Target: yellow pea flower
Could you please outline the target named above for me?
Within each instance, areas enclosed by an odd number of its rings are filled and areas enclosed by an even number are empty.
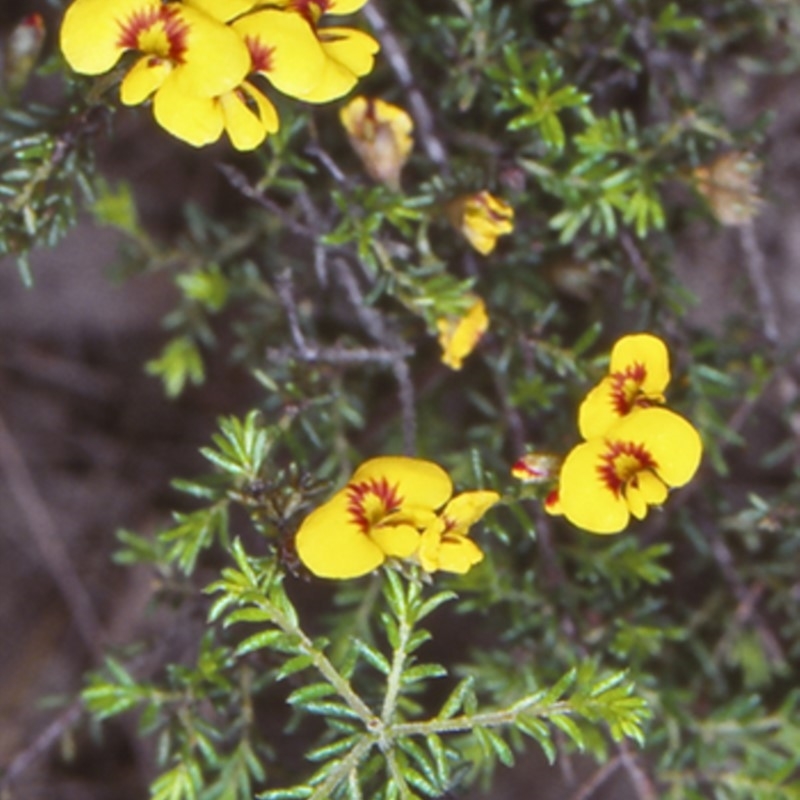
[[[400,190],[400,173],[408,158],[413,147],[413,123],[410,116],[401,108],[381,100],[358,96],[340,110],[339,117],[347,133],[350,142],[371,177],[395,190]]]
[[[460,370],[463,364],[463,360],[472,352],[489,326],[489,319],[484,302],[480,297],[476,297],[475,302],[463,317],[457,318],[442,318],[437,321],[437,327],[439,335],[439,342],[442,349],[441,361],[447,366],[454,370]]]
[[[320,577],[343,579],[361,576],[377,568],[389,557],[407,558],[416,552],[420,542],[420,532],[435,520],[435,510],[443,505],[452,495],[452,483],[446,472],[433,462],[401,456],[385,456],[369,460],[359,467],[343,489],[309,515],[300,525],[295,540],[298,557],[312,573]]]
[[[484,256],[494,251],[498,237],[514,232],[514,212],[512,207],[486,190],[457,198],[448,204],[446,211],[452,225],[463,234],[472,247]]]
[[[250,66],[250,56],[244,43],[237,33],[220,21],[198,9],[178,3],[163,3],[158,0],[75,0],[66,10],[60,33],[61,50],[73,70],[83,74],[98,75],[109,71],[126,51],[139,51],[142,55],[122,81],[121,102],[130,105],[141,103],[166,84],[174,84],[181,94],[203,97],[217,97],[236,88],[243,80]]]
[[[670,488],[682,486],[692,478],[698,468],[702,452],[701,438],[695,428],[679,415],[662,408],[635,409],[603,435],[578,445],[567,455],[561,471],[557,498],[550,509],[551,513],[561,513],[576,526],[597,534],[608,534],[622,531],[628,525],[631,515],[642,520],[649,506],[663,504]]]
[[[468,536],[469,529],[501,498],[498,493],[491,491],[472,491],[463,493],[452,499],[441,513],[423,532],[419,546],[418,557],[423,570],[430,573],[440,570],[463,575],[473,566],[483,560],[483,552]]]
[[[669,356],[665,343],[658,337],[648,334],[635,334],[626,336],[617,341],[611,352],[609,373],[587,396],[580,407],[578,423],[580,432],[584,439],[591,439],[601,435],[635,409],[665,403],[664,392],[670,380]]]
[[[367,0],[276,0],[272,5],[298,14],[308,23],[318,40],[325,58],[324,64],[315,86],[304,93],[292,95],[311,103],[322,103],[339,98],[351,90],[359,78],[369,73],[373,69],[375,55],[379,49],[379,44],[374,38],[361,30],[343,27],[323,27],[319,24],[324,17],[351,14],[366,5]]]

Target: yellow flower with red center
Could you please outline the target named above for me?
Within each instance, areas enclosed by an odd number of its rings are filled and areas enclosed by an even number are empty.
[[[75,0],[66,11],[61,30],[61,47],[68,64],[83,74],[98,75],[110,70],[127,50],[142,53],[121,81],[120,98],[125,105],[137,105],[152,97],[155,120],[175,136],[198,147],[212,142],[226,130],[236,149],[251,150],[279,127],[278,113],[268,98],[246,76],[260,74],[283,93],[318,103],[341,95],[372,68],[377,45],[366,33],[345,29],[316,27],[322,12],[349,13],[365,3],[281,0],[260,8],[257,0],[81,0]]]
[[[448,204],[446,211],[452,225],[463,234],[472,247],[484,256],[494,251],[498,237],[514,232],[514,212],[512,207],[502,200],[485,191],[457,198]]]
[[[375,55],[379,49],[378,41],[361,30],[334,26],[324,27],[319,24],[325,17],[350,14],[362,8],[368,0],[276,0],[272,5],[300,15],[310,26],[318,40],[325,58],[324,66],[314,87],[301,95],[294,95],[308,102],[321,103],[339,98],[351,90],[359,78],[369,73],[373,69]]]
[[[166,85],[175,84],[181,92],[203,97],[215,97],[232,90],[240,84],[249,69],[250,59],[246,46],[237,33],[220,21],[198,9],[179,3],[163,3],[158,0],[75,0],[66,11],[61,29],[60,40],[62,52],[72,68],[83,74],[98,75],[109,71],[126,51],[139,51],[142,55],[124,77],[121,88],[121,99],[126,105],[139,104]]]
[[[431,461],[401,456],[385,456],[369,460],[358,468],[345,487],[305,518],[298,529],[295,540],[298,557],[312,573],[320,577],[346,579],[367,574],[385,562],[387,558],[416,559],[427,572],[441,570],[462,573],[482,559],[482,553],[467,536],[468,529],[500,498],[495,492],[468,492],[451,499],[453,488],[450,478],[441,467]]]
[[[660,408],[644,408],[634,410],[604,434],[578,445],[566,457],[560,475],[557,503],[547,510],[563,513],[574,525],[594,533],[607,534],[621,531],[628,525],[631,515],[642,520],[649,506],[663,504],[670,488],[683,486],[693,477],[700,463],[702,445],[699,434],[689,422],[669,410]]]
[[[339,111],[339,115],[350,142],[371,177],[395,190],[400,190],[400,173],[408,158],[413,147],[413,123],[410,116],[401,108],[381,100],[357,96]]]
[[[662,339],[649,334],[635,334],[626,336],[617,341],[611,352],[609,373],[587,396],[580,407],[578,423],[580,432],[585,440],[600,436],[634,410],[664,403],[664,392],[670,380],[669,354]]]
[[[446,472],[433,462],[401,456],[386,456],[369,460],[359,467],[345,487],[307,517],[300,526],[295,539],[298,556],[308,569],[317,576],[342,579],[363,575],[377,568],[389,557],[408,558],[418,549],[421,531],[435,519],[435,510],[443,505],[452,495],[452,483]]]
[[[464,360],[474,349],[481,338],[488,328],[489,320],[484,301],[480,297],[476,297],[473,304],[464,316],[440,318],[437,322],[437,326],[442,354],[441,359],[442,363],[454,370],[460,370]]]
[[[430,573],[440,570],[463,575],[473,566],[483,560],[483,552],[468,536],[469,529],[500,499],[499,494],[493,491],[471,491],[462,493],[451,500],[437,518],[431,522],[422,534],[419,546],[418,557],[423,570]]]

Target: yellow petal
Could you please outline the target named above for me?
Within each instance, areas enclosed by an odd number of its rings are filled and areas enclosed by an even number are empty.
[[[159,124],[174,136],[196,147],[206,145],[219,139],[224,129],[224,118],[220,104],[215,98],[199,97],[185,93],[175,77],[174,70],[155,94],[153,104],[154,116]]]
[[[245,151],[255,149],[263,142],[268,133],[274,133],[278,128],[278,118],[276,110],[270,101],[254,87],[245,82],[238,90],[222,96],[220,100],[226,130],[236,150]],[[247,105],[245,96],[251,99],[254,109]]]
[[[460,370],[464,359],[472,352],[482,336],[488,328],[489,320],[482,298],[478,298],[466,314],[459,319],[444,318],[437,321],[437,327],[439,334],[439,342],[442,349],[442,363],[454,370]]]
[[[300,97],[317,85],[324,70],[327,59],[313,29],[301,15],[272,9],[268,9],[244,17],[234,23],[232,27],[246,42],[251,54],[253,70],[265,76],[275,87],[289,96]]]
[[[604,534],[616,533],[624,529],[628,524],[630,515],[628,505],[622,494],[613,492],[603,480],[598,469],[602,464],[607,445],[604,439],[594,439],[577,446],[568,454],[562,467],[559,486],[559,498],[561,510],[568,520],[578,527],[593,533]]]
[[[402,508],[418,506],[424,508],[435,509],[443,505],[452,495],[452,482],[446,472],[434,462],[403,456],[383,456],[369,460],[360,466],[349,481],[349,485],[371,480],[380,481],[385,479],[390,485],[397,488],[397,493],[402,497]]]
[[[379,43],[361,30],[344,28],[325,28],[319,30],[319,40],[326,57],[326,61],[317,83],[313,88],[299,97],[307,102],[318,103],[330,101],[346,94],[356,84],[357,78],[371,72],[374,62],[374,56],[379,49]]]
[[[459,574],[465,574],[473,566],[483,560],[484,555],[480,548],[470,539],[460,536],[449,537],[449,535],[441,541],[439,550],[438,570]]]
[[[385,555],[382,549],[356,525],[350,519],[348,512],[348,499],[345,492],[339,492],[330,500],[311,513],[301,524],[295,539],[297,554],[303,564],[314,574],[320,577],[343,579],[357,577],[371,572],[384,562]]]
[[[699,465],[702,454],[702,442],[696,429],[686,420],[678,414],[663,408],[647,408],[633,411],[612,430],[613,438],[643,443],[656,462],[655,473],[667,486],[675,487],[683,486],[693,477]]]
[[[143,102],[162,85],[172,70],[172,64],[151,56],[144,56],[138,60],[128,72],[122,82],[120,88],[120,99],[124,105],[136,105]]]
[[[659,395],[664,392],[670,380],[669,354],[665,343],[659,338],[650,334],[635,334],[626,336],[617,341],[612,350],[609,370],[611,374],[624,372],[632,369],[637,365],[642,365],[644,369],[644,376],[641,380],[641,390],[646,395]]]
[[[429,573],[436,572],[439,568],[439,554],[441,539],[445,526],[444,521],[440,518],[436,518],[425,530],[422,534],[419,541],[419,548],[417,553],[422,569]]]
[[[330,0],[324,12],[328,15],[343,15],[352,13],[358,11],[365,5],[368,0]]]
[[[66,10],[60,32],[60,46],[67,62],[76,72],[92,75],[102,74],[112,68],[127,48],[120,45],[121,23],[135,13],[147,15],[159,15],[161,3],[157,0],[76,0]]]
[[[227,22],[245,13],[250,10],[257,4],[258,0],[183,0],[184,5],[193,7],[220,21]]]
[[[415,553],[419,545],[420,534],[414,527],[407,525],[386,525],[374,526],[370,531],[369,536],[388,557],[406,558]]]
[[[616,383],[612,378],[606,377],[595,387],[588,394],[579,407],[578,418],[578,426],[582,437],[587,440],[603,435],[614,425],[620,421],[627,412],[618,408]]]
[[[486,190],[477,193],[457,198],[448,204],[446,212],[451,222],[465,237],[474,249],[485,256],[495,249],[497,237],[513,232],[514,211],[512,207]]]
[[[176,70],[183,91],[203,97],[217,97],[238,87],[250,70],[251,60],[247,46],[232,28],[196,9],[170,3],[169,8],[175,7],[175,16],[186,24],[187,30],[183,61]]]
[[[447,534],[466,535],[470,527],[480,520],[488,510],[499,501],[500,496],[497,492],[485,490],[462,492],[449,502],[442,513],[447,527]]]

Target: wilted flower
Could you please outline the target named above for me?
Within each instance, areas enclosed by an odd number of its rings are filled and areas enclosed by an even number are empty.
[[[427,526],[421,537],[418,554],[420,564],[425,571],[430,573],[438,570],[463,574],[483,559],[483,552],[468,536],[469,529],[499,500],[499,494],[492,491],[473,491],[462,493],[451,500],[437,518]]]
[[[442,349],[442,363],[454,370],[461,370],[464,359],[473,351],[482,336],[488,328],[489,320],[484,302],[481,298],[476,297],[475,301],[463,317],[453,317],[442,318],[437,321],[437,327],[439,335],[439,342]]]
[[[698,167],[693,171],[694,184],[697,190],[706,200],[714,217],[723,225],[732,226],[744,225],[754,219],[759,212],[762,204],[757,185],[761,164],[751,153],[740,151],[732,151],[717,158],[709,164]]]
[[[449,203],[446,210],[448,217],[455,228],[460,231],[477,251],[486,256],[495,249],[497,237],[513,232],[514,225],[514,212],[511,206],[484,190],[477,193],[457,198]]]
[[[349,140],[371,177],[395,190],[400,189],[400,173],[408,158],[413,146],[413,123],[410,116],[401,108],[381,100],[357,96],[339,111],[340,119],[348,135]]]
[[[45,28],[42,16],[37,13],[26,15],[12,31],[6,43],[2,69],[1,82],[8,92],[15,93],[23,88],[40,55],[45,35]]]
[[[700,436],[690,423],[675,413],[661,408],[636,409],[604,434],[576,446],[566,457],[560,475],[557,503],[549,510],[563,513],[574,525],[594,533],[607,534],[622,531],[628,524],[631,515],[640,520],[646,515],[648,506],[663,504],[670,488],[682,486],[692,478],[698,468],[702,452]]]
[[[512,476],[525,483],[537,484],[550,482],[556,479],[563,459],[555,454],[540,452],[530,452],[519,458],[512,466],[511,470]]]
[[[649,334],[635,334],[622,337],[613,347],[610,358],[609,373],[586,397],[579,409],[579,430],[584,439],[590,439],[601,435],[633,410],[663,403],[665,399],[663,393],[670,380],[669,353],[662,339]]]

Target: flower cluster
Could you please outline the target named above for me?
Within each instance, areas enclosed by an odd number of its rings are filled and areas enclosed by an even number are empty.
[[[544,507],[551,513],[564,514],[574,525],[594,533],[605,534],[620,532],[628,525],[631,515],[642,520],[650,506],[663,504],[670,488],[685,485],[698,469],[703,447],[698,432],[687,420],[662,406],[670,375],[668,351],[663,341],[649,333],[622,337],[612,350],[608,375],[587,395],[579,410],[579,430],[585,440],[567,455],[561,468],[557,493],[551,493]],[[525,463],[517,463],[511,473],[524,478]]]
[[[175,136],[197,147],[212,143],[226,131],[236,149],[247,150],[257,147],[268,134],[279,130],[277,109],[252,79],[262,75],[277,91],[314,104],[342,97],[372,68],[378,42],[361,30],[321,25],[324,16],[350,14],[363,6],[367,0],[272,0],[266,5],[256,0],[75,0],[66,11],[61,30],[61,48],[68,63],[78,73],[99,76],[115,66],[124,53],[131,51],[140,54],[122,79],[120,98],[125,105],[137,105],[151,98],[156,121]]]
[[[469,530],[500,497],[495,491],[469,491],[453,497],[453,485],[447,473],[434,462],[402,456],[385,456],[369,460],[358,468],[344,488],[315,510],[301,523],[295,539],[298,557],[312,573],[320,577],[346,579],[367,574],[381,565],[389,558],[406,559],[419,564],[425,572],[431,573],[439,570],[462,574],[483,559],[483,553],[468,536]]]

